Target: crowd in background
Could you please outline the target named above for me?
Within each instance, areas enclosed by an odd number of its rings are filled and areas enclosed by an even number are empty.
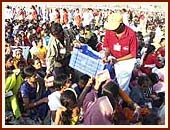
[[[119,10],[87,8],[56,8],[47,8],[43,10],[40,5],[32,5],[31,7],[21,6],[15,7],[9,5],[5,7],[5,36],[3,46],[5,43],[5,87],[5,96],[5,124],[21,124],[63,125],[76,125],[80,124],[91,125],[139,125],[165,125],[165,91],[167,86],[164,81],[165,63],[165,47],[166,43],[165,34],[165,12],[146,12],[143,10],[137,10],[121,8]],[[138,43],[137,61],[133,70],[129,86],[132,91],[128,94],[120,89],[119,85],[114,81],[110,80],[105,82],[100,80],[96,75],[95,79],[72,68],[68,64],[75,44],[86,44],[94,50],[102,53],[104,49],[103,44],[105,33],[104,26],[107,16],[117,11],[123,15],[123,23],[135,31]],[[48,54],[52,46],[49,44],[52,39],[53,32],[52,28],[54,24],[60,24],[63,30],[63,47],[59,46],[68,52],[67,61],[60,69],[61,72],[49,73],[50,68],[47,62],[49,59],[48,55],[52,55],[53,53]],[[46,82],[46,77],[54,76],[53,82]],[[105,108],[101,107],[104,103]],[[23,50],[24,47],[28,49]]]

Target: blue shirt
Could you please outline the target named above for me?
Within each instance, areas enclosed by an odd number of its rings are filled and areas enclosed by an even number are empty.
[[[31,86],[28,82],[24,82],[21,86],[20,90],[22,98],[23,97],[29,98],[29,100],[30,102],[36,99],[36,88],[31,87]]]
[[[31,87],[31,86],[28,82],[24,82],[21,86],[20,91],[22,98],[25,97],[25,98],[29,98],[29,102],[33,102],[37,100],[39,98],[37,94],[40,92],[37,92],[37,88],[35,87],[36,88]],[[31,119],[36,120],[38,119],[36,118],[40,118],[42,120],[45,118],[48,112],[48,104],[42,104],[38,106],[29,110],[30,111],[26,111],[26,113],[28,113],[31,118]],[[48,91],[43,95],[42,95],[43,97],[42,98],[47,96],[49,93],[49,91]]]

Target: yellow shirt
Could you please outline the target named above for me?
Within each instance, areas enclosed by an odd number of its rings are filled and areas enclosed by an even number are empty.
[[[37,57],[41,59],[42,60],[46,58],[47,50],[45,47],[39,48],[38,46],[37,51]]]

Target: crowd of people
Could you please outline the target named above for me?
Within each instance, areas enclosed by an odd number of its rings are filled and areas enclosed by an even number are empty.
[[[5,8],[5,66],[5,124],[8,125],[165,125],[165,94],[166,86],[164,77],[165,67],[165,12],[148,12],[124,8],[119,10],[86,8],[78,8],[74,9],[64,8],[46,8],[43,12],[42,6],[34,5],[28,8],[23,6],[14,7],[8,4]],[[88,75],[80,72],[69,66],[69,63],[74,47],[79,48],[84,45],[87,45],[96,51],[105,55],[101,59],[104,64],[112,65],[109,70],[110,74],[115,74],[109,79],[102,78],[97,74],[94,78]],[[23,49],[25,47],[28,49]]]

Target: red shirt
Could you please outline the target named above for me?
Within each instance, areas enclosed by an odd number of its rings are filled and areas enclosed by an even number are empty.
[[[165,57],[165,47],[162,47],[158,48],[158,49],[156,52],[158,56],[159,54],[163,57]]]
[[[120,39],[117,38],[116,33],[110,30],[106,30],[105,39],[104,38],[104,43],[103,47],[109,48],[112,55],[116,58],[120,58],[129,54],[133,54],[131,55],[136,58],[137,52],[137,46],[138,46],[137,42],[137,38],[135,32],[133,30],[126,26],[125,28],[125,32],[124,33],[120,38]]]
[[[153,64],[159,67],[163,66],[162,65],[158,60],[157,56],[154,52],[153,54],[149,54],[145,60],[143,61],[143,65],[141,67],[141,71],[144,73],[148,74],[148,75],[152,73],[152,68],[148,67],[145,67],[145,65],[153,65]]]

